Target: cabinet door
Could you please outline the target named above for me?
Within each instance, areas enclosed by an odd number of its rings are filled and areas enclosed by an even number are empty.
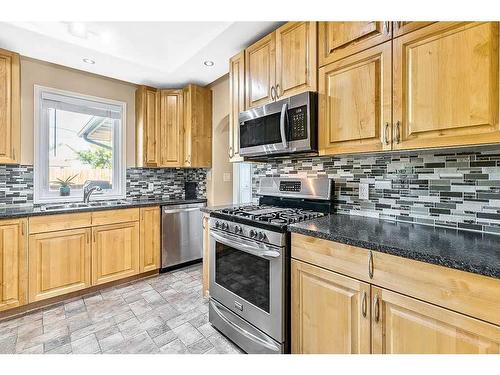
[[[137,89],[136,96],[136,157],[138,166],[159,166],[160,162],[160,144],[159,140],[160,134],[159,128],[160,116],[159,112],[160,108],[160,99],[157,90],[149,87],[141,86]]]
[[[372,311],[372,353],[403,354],[474,354],[500,353],[500,327],[439,307],[384,289],[372,287],[373,306]]]
[[[393,38],[397,37],[416,30],[431,24],[434,22],[409,21],[394,21],[396,22],[392,22]]]
[[[335,354],[370,353],[370,288],[369,284],[314,266],[292,259],[291,268],[292,289],[291,294],[291,310],[292,328],[291,339],[292,353],[330,353]]]
[[[0,150],[0,164],[14,164],[19,163],[20,157],[20,68],[19,55],[11,52],[0,49]]]
[[[364,22],[319,22],[318,40],[319,50],[319,66],[321,66],[361,51],[391,39],[391,22],[369,21]]]
[[[273,32],[249,47],[245,51],[245,71],[246,109],[262,105],[275,100],[275,86],[276,82],[275,77],[275,33]]]
[[[26,304],[27,285],[26,281],[27,277],[27,250],[26,237],[27,219],[20,220],[6,220],[0,222],[0,311]]]
[[[394,82],[393,95],[393,120],[395,124],[394,149],[407,149],[493,143],[500,141],[500,131],[498,119],[499,105],[499,61],[498,22],[438,22],[395,39],[393,45]]]
[[[150,207],[146,208],[141,208],[140,233],[140,273],[156,270],[160,268],[160,251],[161,245],[160,222],[160,207]]]
[[[181,167],[183,163],[183,97],[182,90],[161,90],[160,95],[160,142],[161,166],[168,167]]]
[[[277,99],[288,97],[306,91],[316,91],[317,87],[317,22],[289,22],[276,30],[276,91]]]
[[[379,151],[391,148],[391,74],[392,70],[391,61],[391,41],[380,45],[327,65],[319,69],[319,151],[321,155],[326,155],[359,152]]]
[[[204,297],[209,297],[209,246],[210,242],[209,225],[209,214],[204,214],[202,219],[203,221],[202,225],[204,233],[203,234],[203,289],[202,287]]]
[[[139,273],[139,222],[129,222],[127,223],[99,226],[93,228],[92,267],[92,277],[93,285],[101,284],[135,275]]]
[[[91,286],[90,277],[91,252],[90,241],[90,228],[79,229],[33,234],[29,236],[29,303],[84,289]]]
[[[238,162],[243,160],[239,153],[239,113],[245,110],[245,105],[244,101],[245,93],[244,68],[244,50],[230,59],[229,66],[229,79],[230,101],[229,124],[229,156],[231,162]]]

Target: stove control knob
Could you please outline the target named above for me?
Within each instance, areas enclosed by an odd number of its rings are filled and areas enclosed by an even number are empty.
[[[235,233],[237,234],[242,233],[242,229],[241,226],[237,225],[235,225],[234,230]]]
[[[258,234],[258,238],[259,240],[263,240],[267,237],[266,236],[263,232],[259,232]]]
[[[215,223],[215,228],[219,228],[220,226],[220,224],[217,220]]]
[[[252,229],[253,230],[250,230],[249,234],[251,238],[255,238],[257,236],[257,232],[256,231]]]
[[[224,230],[228,230],[229,229],[229,225],[226,223],[222,223],[222,229]]]

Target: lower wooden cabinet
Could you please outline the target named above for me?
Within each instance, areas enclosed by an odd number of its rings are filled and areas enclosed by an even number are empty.
[[[92,258],[92,281],[93,285],[101,284],[139,274],[139,222],[128,222],[124,223],[99,226],[92,228],[93,235]]]
[[[6,220],[0,221],[0,311],[8,309],[22,305],[26,303],[27,287],[26,279],[27,271],[27,250],[26,237],[27,219],[19,220]]]
[[[427,303],[382,288],[372,287],[373,302],[372,353],[399,354],[479,354],[500,353],[500,327]]]
[[[90,236],[91,232],[88,228],[33,234],[29,236],[29,303],[84,289],[91,286],[90,274],[91,256]]]
[[[323,353],[346,354],[370,353],[370,285],[366,283],[292,259],[291,271],[292,275],[292,299],[291,303],[292,329],[292,353],[301,353],[318,354]]]
[[[140,248],[139,269],[140,273],[156,270],[160,268],[161,235],[160,232],[160,207],[149,207],[147,208],[141,208],[140,219]]]

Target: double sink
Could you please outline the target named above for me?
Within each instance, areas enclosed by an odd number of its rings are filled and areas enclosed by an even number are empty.
[[[70,203],[52,204],[42,205],[39,207],[40,211],[51,211],[58,210],[56,211],[67,210],[84,209],[88,208],[109,207],[114,207],[118,206],[129,205],[130,202],[123,200],[117,200],[113,201],[95,201],[87,203],[80,202],[78,203]]]

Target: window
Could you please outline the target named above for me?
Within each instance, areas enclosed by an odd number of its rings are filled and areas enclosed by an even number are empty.
[[[73,93],[35,85],[35,134],[34,143],[35,147],[34,168],[34,203],[42,203],[64,201],[79,201],[83,199],[83,186],[87,180],[100,186],[102,191],[94,194],[93,199],[117,199],[125,197],[125,123],[126,103]]]

